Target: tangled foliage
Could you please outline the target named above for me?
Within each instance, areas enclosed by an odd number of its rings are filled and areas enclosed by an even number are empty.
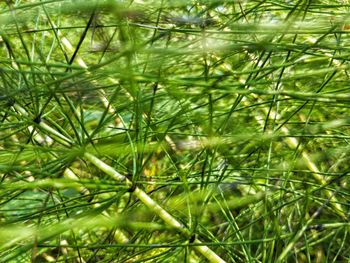
[[[349,131],[349,2],[345,1],[278,0],[270,1],[225,0],[170,1],[158,0],[136,1],[129,0],[97,1],[62,0],[44,1],[1,1],[0,6],[0,179],[0,262],[221,262],[344,262],[349,260]]]

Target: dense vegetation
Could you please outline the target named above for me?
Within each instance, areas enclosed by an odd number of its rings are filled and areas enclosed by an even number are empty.
[[[0,262],[336,262],[349,262],[349,124],[349,53],[350,5],[347,0],[248,0],[186,0],[111,1],[18,0],[0,2],[0,120]]]

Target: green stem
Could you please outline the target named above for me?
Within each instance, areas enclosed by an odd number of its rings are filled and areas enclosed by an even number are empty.
[[[191,233],[185,226],[176,219],[152,199],[149,195],[140,189],[141,188],[136,187],[133,193],[137,196],[141,202],[145,204],[148,208],[160,217],[168,225],[178,230],[183,235],[187,236]],[[93,155],[86,152],[84,155],[84,157],[98,168],[113,178],[119,181],[125,181],[128,186],[132,187],[132,182],[124,176],[120,174],[111,167]],[[211,262],[216,263],[221,263],[226,262],[222,259],[214,252],[208,247],[203,245],[204,246],[194,246],[195,250],[201,254],[205,257]],[[195,244],[202,243],[197,238],[194,243]]]

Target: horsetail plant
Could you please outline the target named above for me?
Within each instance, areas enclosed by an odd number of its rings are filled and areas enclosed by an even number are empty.
[[[349,2],[340,0],[332,1],[243,1],[123,0],[79,1],[64,0],[43,1],[30,0],[26,1],[2,1],[0,7],[0,262],[295,262],[347,262],[349,246],[349,100]]]

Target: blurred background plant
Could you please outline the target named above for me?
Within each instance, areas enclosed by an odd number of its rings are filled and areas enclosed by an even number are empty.
[[[349,239],[349,115],[349,1],[313,1],[309,0],[273,1],[218,0],[176,1],[153,0],[145,1],[29,1],[1,1],[0,6],[1,65],[0,74],[0,177],[0,262],[230,262],[349,262]]]

